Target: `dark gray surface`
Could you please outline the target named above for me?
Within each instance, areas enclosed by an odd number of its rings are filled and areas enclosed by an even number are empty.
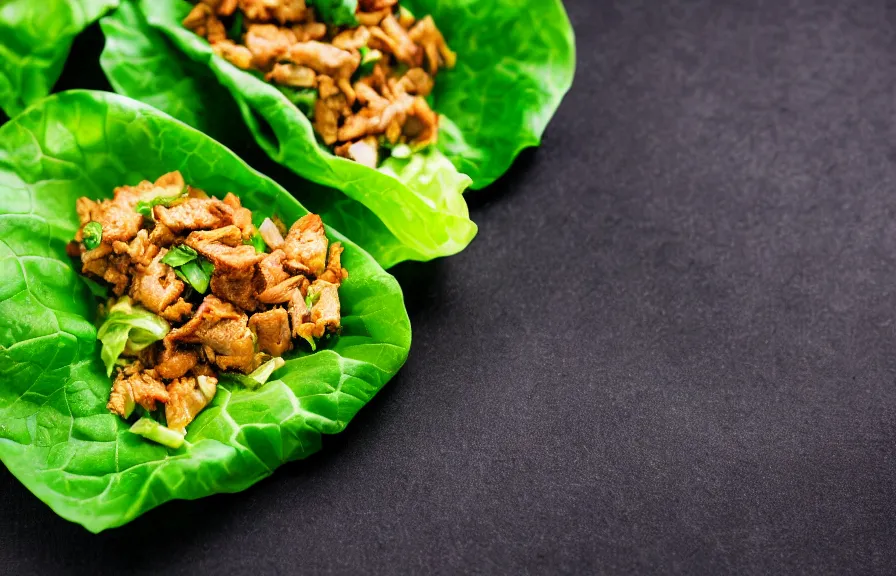
[[[542,150],[527,154],[495,188],[470,197],[481,235],[465,253],[443,262],[399,267],[416,333],[411,358],[399,376],[316,458],[288,466],[243,494],[165,505],[124,528],[94,537],[56,517],[2,469],[0,482],[0,570],[10,574],[72,572],[256,573],[524,572],[829,573],[888,573],[894,569],[896,441],[896,222],[896,133],[896,4],[857,0],[612,2],[567,0],[580,45],[577,84],[549,129]]]

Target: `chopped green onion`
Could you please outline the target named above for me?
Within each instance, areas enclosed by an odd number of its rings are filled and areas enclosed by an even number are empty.
[[[186,263],[174,269],[176,274],[179,278],[192,286],[198,293],[203,294],[207,291],[210,280],[214,270],[213,264],[203,258],[197,258]]]
[[[186,194],[186,188],[179,195],[165,197],[160,196],[148,201],[139,201],[135,206],[135,211],[147,218],[153,218],[153,208],[158,205],[161,205],[166,207],[175,201],[183,198]]]
[[[309,292],[306,296],[305,300],[306,306],[309,310],[318,302],[320,298],[320,292],[311,293]]]
[[[356,73],[357,78],[368,76],[373,73],[376,63],[382,59],[382,53],[378,50],[373,50],[366,46],[363,46],[358,49],[361,57],[359,68]]]
[[[260,234],[257,233],[248,240],[244,240],[244,244],[251,245],[255,248],[256,252],[261,253],[265,253],[267,246],[263,238]]]
[[[312,352],[316,352],[316,343],[313,337],[311,336],[303,336],[303,339],[307,342],[308,342],[311,348]]]
[[[274,372],[285,365],[285,360],[280,357],[275,357],[264,363],[251,373],[247,375],[236,373],[224,373],[221,376],[237,382],[246,388],[253,390],[257,389],[266,384]]]
[[[192,248],[185,245],[178,245],[178,246],[168,251],[161,260],[161,262],[173,267],[178,267],[198,258],[198,253]]]
[[[142,436],[147,439],[172,449],[180,448],[184,442],[184,435],[158,423],[151,419],[146,417],[142,417],[130,427],[130,432]]]
[[[213,264],[204,258],[200,257],[194,249],[185,245],[179,245],[172,249],[162,258],[161,262],[172,267],[179,278],[193,287],[198,293],[203,294],[208,288],[209,282],[214,270]]]
[[[103,231],[102,226],[99,222],[91,221],[85,225],[82,232],[83,242],[85,246],[88,250],[92,250],[98,247],[102,241]]]

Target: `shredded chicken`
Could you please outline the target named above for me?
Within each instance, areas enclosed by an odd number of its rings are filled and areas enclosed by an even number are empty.
[[[318,215],[310,214],[300,219],[290,228],[282,248],[286,256],[286,266],[302,273],[309,273],[315,276],[322,274],[326,266],[328,241],[326,237],[322,220]]]
[[[156,402],[167,403],[169,398],[168,391],[154,370],[146,370],[140,361],[136,361],[119,372],[114,382],[107,407],[112,412],[128,418],[136,403],[147,410],[152,411],[156,410]]]
[[[117,188],[112,199],[98,201],[80,197],[76,206],[81,226],[66,251],[80,261],[81,273],[109,284],[116,295],[130,295],[134,305],[166,319],[172,329],[161,340],[128,354],[114,378],[107,409],[127,419],[138,405],[152,414],[163,404],[168,427],[181,432],[214,397],[221,372],[251,373],[267,360],[284,354],[296,347],[293,338],[303,338],[314,349],[315,341],[328,333],[338,333],[341,327],[338,287],[348,274],[341,264],[342,244],[328,241],[322,220],[312,213],[297,220],[288,231],[278,217],[269,218],[256,230],[251,213],[232,192],[220,200],[186,184],[178,171],[153,181]],[[210,0],[203,5],[216,9],[237,9],[237,0]],[[263,252],[253,244],[261,237],[267,245]]]
[[[434,144],[438,139],[439,118],[425,99],[433,90],[435,77],[442,68],[454,68],[458,60],[430,15],[418,20],[396,0],[359,0],[356,13],[358,25],[353,27],[337,26],[318,21],[316,11],[303,0],[201,0],[183,21],[183,25],[209,41],[214,52],[240,68],[261,72],[266,80],[280,86],[282,90],[316,91],[313,109],[313,126],[320,138],[337,155],[375,168],[387,157],[392,147],[402,143],[418,149]],[[225,31],[232,28],[241,14],[247,24],[229,39]]]
[[[184,291],[185,285],[176,275],[171,267],[161,262],[162,258],[169,252],[164,247],[158,253],[149,266],[135,265],[134,269],[130,295],[134,300],[156,314],[160,314],[176,301]]]
[[[166,404],[165,411],[167,426],[173,430],[185,433],[186,427],[211,401],[215,396],[218,380],[211,376],[200,375],[196,377],[183,377],[173,380],[168,386],[169,400]]]
[[[260,351],[273,356],[281,356],[292,348],[291,334],[288,315],[286,310],[282,308],[275,308],[266,312],[260,312],[253,315],[249,320],[249,328],[256,334],[258,347]]]

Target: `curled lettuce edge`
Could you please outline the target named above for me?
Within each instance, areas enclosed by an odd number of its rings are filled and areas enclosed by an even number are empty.
[[[0,3],[0,107],[7,116],[14,117],[29,105],[48,95],[59,77],[75,37],[93,22],[118,6],[120,0],[56,0],[49,2],[30,0],[8,0]]]
[[[135,183],[177,169],[193,184],[215,194],[234,191],[259,218],[274,213],[291,222],[307,211],[280,186],[252,169],[230,151],[203,134],[144,104],[108,92],[72,91],[51,95],[0,128],[0,272],[6,281],[0,285],[0,459],[23,484],[61,516],[96,532],[119,526],[168,501],[243,490],[272,473],[281,463],[306,457],[320,448],[322,434],[337,434],[404,364],[410,347],[411,330],[400,287],[368,254],[330,228],[331,240],[344,242],[343,264],[351,273],[341,288],[343,333],[324,342],[315,354],[297,346],[271,380],[256,391],[222,381],[214,401],[190,425],[183,446],[175,450],[149,442],[129,431],[129,424],[106,410],[110,384],[100,357],[94,318],[97,304],[64,250],[79,225],[73,207],[78,196],[108,197],[117,185]]]

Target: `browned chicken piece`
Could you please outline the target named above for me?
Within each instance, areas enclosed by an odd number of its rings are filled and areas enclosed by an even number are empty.
[[[233,209],[233,224],[237,226],[241,231],[243,240],[248,240],[254,236],[257,231],[252,222],[252,215],[251,211],[243,207],[239,198],[229,191],[222,201]]]
[[[301,21],[306,17],[307,11],[305,0],[280,0],[280,1],[274,12],[274,18],[282,24],[287,24]]]
[[[123,198],[98,202],[82,197],[76,202],[76,207],[81,223],[81,227],[76,234],[75,239],[80,242],[83,238],[83,226],[92,221],[99,222],[102,226],[102,242],[111,244],[115,241],[129,242],[139,231],[143,221],[143,217],[134,211],[132,206]]]
[[[305,301],[305,296],[297,288],[292,294],[289,302],[287,306],[292,328],[292,335],[295,337],[300,337],[304,338],[311,336],[307,329],[303,331],[302,327],[307,324],[310,318],[310,312]],[[313,323],[309,325],[313,328]]]
[[[159,357],[155,366],[156,371],[160,377],[169,380],[182,377],[194,367],[198,362],[198,354],[192,350],[183,349],[167,342]]]
[[[186,186],[186,197],[188,198],[201,199],[205,200],[211,198],[205,191],[195,187],[191,186]]]
[[[145,370],[141,362],[136,361],[119,372],[113,384],[107,409],[125,418],[129,417],[134,405],[138,404],[148,411],[155,411],[157,402],[168,402],[169,396],[163,383],[158,379],[155,370]]]
[[[367,45],[371,36],[369,31],[365,26],[361,26],[355,29],[348,29],[341,32],[333,38],[332,43],[337,48],[348,51],[353,50],[357,50]]]
[[[337,85],[341,91],[343,93],[347,103],[349,106],[353,106],[356,100],[356,95],[352,86],[350,79],[346,78],[341,78],[337,80]]]
[[[412,68],[399,80],[393,83],[393,91],[396,92],[411,94],[425,97],[431,93],[434,86],[434,80],[426,71],[421,68]]]
[[[223,24],[216,15],[212,7],[205,3],[201,3],[194,6],[192,10],[184,20],[183,25],[197,34],[206,38],[213,44],[221,41],[227,39],[226,30]]]
[[[178,432],[185,433],[186,426],[208,405],[215,396],[218,380],[211,376],[202,375],[195,377],[182,377],[173,381],[168,387],[169,400],[165,408],[167,427]]]
[[[238,45],[229,40],[224,40],[212,44],[212,51],[218,56],[226,60],[238,68],[245,70],[251,69],[253,64],[253,54],[248,48],[242,45]]]
[[[364,139],[354,142],[346,143],[345,145],[336,147],[334,151],[337,156],[348,158],[358,163],[376,169],[379,160],[378,155],[379,144],[377,140],[374,136],[370,136]]]
[[[205,230],[218,228],[232,224],[234,216],[233,209],[222,201],[215,199],[202,199],[188,198],[169,207],[158,205],[153,208],[154,218],[175,233],[193,230]]]
[[[435,75],[438,71],[441,64],[452,69],[456,64],[457,56],[455,52],[451,51],[431,16],[427,16],[415,24],[409,33],[410,40],[422,46],[427,58],[430,74]]]
[[[134,264],[149,265],[152,260],[159,252],[159,246],[151,242],[149,234],[144,228],[138,232],[136,237],[128,244],[117,241],[113,243],[113,248],[116,254],[126,254]]]
[[[410,66],[419,66],[422,59],[422,55],[419,48],[410,37],[408,31],[403,28],[391,14],[381,21],[380,26],[381,30],[387,35],[391,42],[386,41],[384,38],[372,31],[371,34],[378,39],[387,43],[390,47],[392,52],[399,61]]]
[[[326,262],[328,243],[321,217],[315,214],[308,214],[294,223],[287,234],[283,248],[286,255],[285,267],[293,269],[297,272],[305,273],[309,272],[315,276],[322,274],[326,267]]]
[[[314,112],[314,129],[327,145],[331,145],[337,142],[339,129],[338,125],[339,119],[337,112],[330,108],[327,103],[323,98],[318,98],[315,103]]]
[[[278,249],[267,255],[258,265],[265,289],[273,287],[288,279],[289,275],[283,268],[283,261],[286,256],[282,250]]]
[[[266,69],[283,58],[291,46],[297,42],[296,36],[290,29],[280,28],[272,24],[250,24],[245,35],[245,45],[252,53],[255,65],[261,69]]]
[[[365,12],[370,12],[393,8],[398,2],[398,0],[359,0],[359,10]]]
[[[239,6],[243,11],[247,19],[265,21],[274,19],[283,24],[300,21],[306,17],[306,5],[304,0],[239,0]]]
[[[114,293],[119,296],[125,292],[131,280],[128,274],[129,263],[127,256],[114,256],[112,247],[108,244],[103,243],[93,250],[85,251],[81,254],[82,266],[82,273],[97,276],[112,285]]]
[[[338,131],[338,141],[353,141],[368,135],[382,135],[393,122],[403,123],[408,113],[414,107],[414,98],[408,95],[402,95],[392,102],[380,113],[376,114],[371,110],[363,110],[359,113],[349,117]]]
[[[358,100],[362,105],[366,106],[375,111],[380,111],[389,105],[389,100],[380,95],[376,90],[366,83],[362,82],[357,82],[354,87]]]
[[[342,281],[348,278],[348,271],[341,267],[341,255],[344,250],[341,242],[335,242],[330,245],[327,269],[317,279],[334,284],[338,286],[341,285]]]
[[[253,246],[242,243],[242,233],[235,224],[212,230],[191,232],[184,243],[212,262],[217,272],[225,273],[238,272],[244,272],[254,269],[255,265],[265,258],[266,254],[258,253]]]
[[[394,99],[395,96],[388,85],[388,78],[387,67],[381,62],[379,62],[374,65],[373,71],[370,75],[363,78],[360,81],[368,85],[388,100]]]
[[[307,278],[303,276],[294,276],[284,281],[279,284],[266,289],[262,293],[258,294],[258,301],[264,304],[278,304],[288,302],[293,292],[297,288],[304,292],[303,288],[307,288],[309,282]]]
[[[331,45],[315,41],[293,43],[288,52],[288,59],[293,63],[310,67],[320,74],[326,75],[338,80],[343,78],[349,80],[360,64],[360,54],[342,50]]]
[[[130,207],[110,202],[106,205],[105,201],[106,206],[101,215],[97,221],[102,225],[103,232],[102,237],[103,242],[123,241],[128,242],[138,234],[143,222],[143,216],[137,213]]]
[[[196,377],[201,376],[217,377],[217,375],[213,368],[208,364],[203,362],[199,362],[190,372],[190,376],[191,375]]]
[[[325,24],[320,22],[309,22],[297,25],[296,25],[291,28],[296,37],[298,42],[305,42],[324,39],[327,34],[327,28]]]
[[[183,26],[188,29],[203,37],[207,37],[208,31],[207,22],[209,18],[214,16],[214,9],[208,2],[203,2],[194,6],[182,22]]]
[[[173,232],[166,226],[160,222],[156,222],[152,230],[149,234],[149,242],[160,247],[170,247],[175,242],[177,238]]]
[[[275,357],[281,356],[292,348],[289,320],[286,310],[279,308],[275,308],[266,312],[259,312],[250,317],[248,326],[257,337],[257,346],[260,351]]]
[[[364,26],[375,26],[379,25],[381,21],[391,13],[391,9],[387,8],[376,12],[358,12],[356,15],[360,24]]]
[[[328,331],[332,333],[338,332],[341,326],[340,305],[337,286],[322,280],[317,280],[310,286],[307,294],[317,301],[312,306],[309,314],[305,316],[306,322],[299,324],[294,320],[293,325],[293,334],[310,342],[312,338],[320,338]]]
[[[176,277],[174,269],[160,261],[168,253],[168,249],[161,249],[149,266],[136,265],[134,269],[134,278],[129,295],[136,301],[152,312],[160,314],[180,297],[184,289],[184,283]]]
[[[316,338],[322,337],[326,331],[335,332],[339,329],[341,324],[340,305],[338,294],[338,285],[319,279],[312,283],[307,293],[318,300],[312,305],[310,319],[315,326],[313,334]]]
[[[218,16],[231,16],[237,8],[238,0],[202,0],[202,2],[210,6]]]
[[[235,271],[224,268],[215,271],[211,278],[210,286],[212,293],[222,299],[233,303],[246,311],[254,311],[258,305],[257,293],[263,289],[263,279],[261,275],[257,274],[253,266],[244,270]]]
[[[325,75],[318,75],[317,80],[319,97],[318,101],[325,101],[330,98],[339,94],[339,89],[336,85],[335,81],[330,77]]]
[[[189,316],[192,312],[193,308],[192,304],[186,301],[181,297],[173,304],[167,307],[160,315],[167,321],[178,323],[183,321],[185,317]]]
[[[438,133],[439,117],[429,106],[424,98],[419,97],[414,100],[414,104],[409,112],[406,120],[402,129],[403,135],[412,143],[417,146],[425,146],[434,143],[437,139]]]
[[[266,80],[279,84],[296,88],[312,88],[316,86],[316,72],[309,67],[292,64],[275,64],[272,70],[265,77]]]
[[[170,332],[164,339],[166,346],[177,342],[202,345],[208,359],[213,362],[222,370],[238,370],[244,373],[248,373],[255,369],[255,350],[252,332],[247,327],[248,316],[231,304],[225,302],[213,295],[207,295],[192,319],[182,326]]]

